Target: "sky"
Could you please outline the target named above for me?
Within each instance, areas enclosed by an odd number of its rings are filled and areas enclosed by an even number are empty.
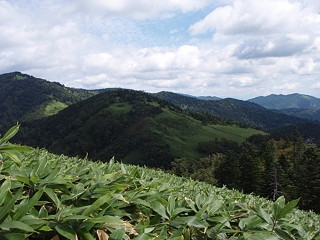
[[[128,88],[150,92],[169,91],[200,96],[231,97],[246,100],[260,95],[300,93],[320,97],[320,1],[316,0],[128,0],[0,0],[0,73],[18,71],[51,81],[59,82],[69,87],[92,89],[115,87]]]

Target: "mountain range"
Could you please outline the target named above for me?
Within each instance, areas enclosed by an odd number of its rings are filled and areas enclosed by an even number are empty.
[[[230,119],[234,120],[239,123],[243,126],[252,126],[261,129],[267,130],[281,127],[286,126],[291,124],[295,124],[307,121],[301,118],[289,116],[280,112],[271,111],[257,104],[247,101],[245,101],[229,98],[218,100],[206,100],[206,101],[190,97],[185,96],[171,92],[159,92],[154,95],[173,104],[185,110],[193,112],[202,112],[209,113],[224,119]]]
[[[262,106],[269,109],[274,109],[285,114],[302,118],[312,120],[320,121],[320,99],[312,96],[302,94],[294,93],[295,94],[284,95],[280,94],[280,95],[273,94],[266,96],[262,96],[247,100],[253,102]]]
[[[205,125],[200,118],[192,116],[176,107],[147,93],[124,89],[119,89],[102,93],[65,108],[55,115],[41,119],[22,123],[23,127],[18,139],[21,143],[44,147],[55,153],[84,156],[88,153],[91,159],[109,160],[113,156],[127,163],[169,168],[170,162],[179,157],[188,157],[199,158],[203,156],[199,148],[200,144],[216,139],[217,141],[222,139],[241,143],[247,138],[255,134],[264,134],[264,132],[249,128],[244,129],[233,125],[210,124],[210,118]]]
[[[302,94],[294,93],[295,94],[284,95],[280,94],[280,95],[273,94],[266,96],[261,96],[247,100],[249,101],[260,105],[266,108],[271,109],[279,109],[277,110],[286,109],[302,109],[319,110],[320,108],[320,99],[312,96]]]
[[[168,168],[172,160],[179,157],[189,157],[198,158],[205,155],[200,146],[213,141],[230,141],[240,143],[255,134],[262,134],[271,133],[277,136],[291,135],[298,129],[303,137],[320,142],[320,123],[289,115],[274,109],[268,109],[251,101],[245,101],[229,98],[224,99],[196,97],[169,92],[161,92],[154,94],[126,89],[110,89],[90,90],[69,88],[57,83],[48,81],[17,72],[0,75],[0,128],[1,132],[14,124],[18,121],[23,125],[18,142],[34,146],[44,147],[55,153],[83,156],[87,154],[94,159],[108,159],[114,156],[128,163]]]

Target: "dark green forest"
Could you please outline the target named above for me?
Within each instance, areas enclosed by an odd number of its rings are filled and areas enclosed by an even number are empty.
[[[70,105],[95,95],[102,91],[100,90],[95,91],[80,89],[68,88],[56,82],[51,82],[18,72],[11,72],[13,73],[1,74],[0,77],[0,129],[8,128],[18,121],[28,121],[52,115]]]
[[[290,200],[300,198],[300,208],[306,210],[311,209],[320,214],[320,205],[319,201],[320,191],[320,149],[317,145],[309,143],[297,134],[291,138],[275,140],[268,136],[253,136],[243,143],[238,145],[238,144],[226,141],[222,142],[215,141],[199,147],[207,152],[208,156],[204,158],[197,159],[185,158],[176,159],[172,164],[172,172],[178,175],[204,181],[219,186],[226,186],[231,189],[236,189],[241,190],[245,193],[253,193],[274,200],[283,195]]]

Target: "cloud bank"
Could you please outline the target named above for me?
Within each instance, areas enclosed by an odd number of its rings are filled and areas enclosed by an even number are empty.
[[[201,0],[197,1],[187,0],[162,1],[140,0],[119,0],[115,1],[89,0],[70,1],[54,0],[37,1],[33,0],[1,0],[0,5],[0,72],[20,71],[50,80],[60,82],[68,86],[86,88],[123,87],[155,92],[164,90],[199,95],[214,95],[222,97],[233,97],[246,99],[259,95],[299,92],[319,97],[320,53],[320,4],[311,0],[241,0],[227,1]]]

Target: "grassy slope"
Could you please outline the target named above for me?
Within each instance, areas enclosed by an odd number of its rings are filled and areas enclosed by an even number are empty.
[[[175,156],[192,157],[198,158],[202,156],[197,148],[199,143],[216,139],[218,140],[225,139],[241,143],[247,138],[255,134],[265,134],[264,132],[249,128],[242,128],[232,125],[211,125],[213,124],[203,125],[200,121],[181,113],[178,113],[167,108],[162,108],[162,113],[154,117],[147,119],[146,127],[150,129],[154,133],[160,136],[164,139],[166,143],[170,145],[172,152]],[[110,105],[107,109],[116,115],[127,114],[133,107],[127,102],[121,102]],[[132,150],[124,159],[130,162],[133,159],[140,155],[138,151]],[[148,103],[153,106],[159,106],[159,104],[155,102]]]
[[[21,118],[22,121],[30,121],[44,117],[51,116],[58,113],[58,112],[62,110],[68,106],[66,103],[55,100],[51,100],[43,103],[39,105],[34,107],[34,109],[28,112],[24,115]]]
[[[196,157],[201,157],[201,156],[197,149],[198,143],[218,139],[226,139],[241,143],[247,138],[254,134],[265,134],[261,131],[248,128],[241,128],[236,126],[226,125],[228,126],[218,125],[202,125],[201,122],[191,117],[187,117],[183,114],[179,114],[166,108],[163,112],[150,121],[152,131],[162,136],[170,146],[175,155],[179,156]]]
[[[204,183],[174,176],[160,171],[115,163],[111,161],[107,164],[99,162],[95,163],[84,159],[53,155],[45,151],[37,150],[30,154],[20,155],[21,162],[14,161],[8,158],[3,159],[4,163],[0,177],[1,181],[0,187],[2,194],[0,198],[3,204],[0,208],[1,219],[0,226],[0,239],[97,239],[100,233],[100,239],[125,239],[148,240],[156,239],[160,240],[203,239],[319,239],[319,226],[320,216],[312,213],[308,213],[293,209],[294,202],[285,205],[282,197],[275,203],[250,195],[246,195],[234,190],[229,190],[225,188],[217,188]]]

